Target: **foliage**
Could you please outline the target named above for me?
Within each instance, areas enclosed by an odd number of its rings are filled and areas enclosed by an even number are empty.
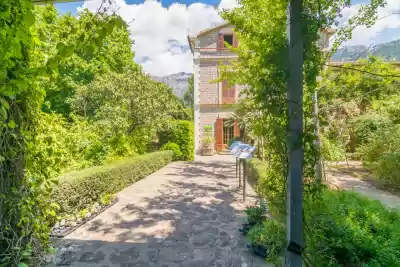
[[[178,144],[171,142],[167,142],[169,143],[164,144],[161,148],[162,151],[166,150],[174,152],[173,153],[173,158],[174,160],[178,160],[181,159],[182,155],[182,153],[180,149]]]
[[[282,254],[285,248],[286,244],[285,228],[284,224],[276,220],[265,220],[262,224],[258,224],[251,229],[247,235],[249,240],[252,245],[261,247],[267,250],[268,256],[266,261],[278,263],[280,261],[279,257],[283,255]]]
[[[320,212],[306,214],[305,218],[309,227],[314,230],[306,235],[308,249],[316,251],[315,258],[316,266],[353,266],[361,263],[364,266],[398,266],[400,263],[400,254],[398,249],[400,242],[400,214],[396,211],[389,210],[378,201],[369,199],[353,192],[325,190],[320,202],[314,201],[311,208]]]
[[[189,86],[187,91],[184,94],[183,98],[186,106],[189,107],[193,108],[194,98],[194,75],[193,75],[189,78],[188,82]]]
[[[74,214],[86,208],[90,208],[95,202],[100,202],[108,194],[114,194],[133,183],[143,178],[172,161],[173,155],[173,151],[161,151],[142,155],[115,162],[107,165],[97,166],[80,171],[72,172],[61,177],[58,185],[53,190],[51,197],[54,202],[59,204],[60,208],[59,212],[61,215],[66,214]]]
[[[324,159],[330,161],[338,161],[345,160],[346,158],[346,148],[344,144],[343,145],[343,141],[337,138],[326,138],[325,136],[321,136],[321,141],[322,145],[321,149],[321,153]]]
[[[159,131],[159,141],[161,145],[171,142],[178,144],[179,147],[182,153],[182,160],[190,161],[194,159],[194,127],[193,123],[189,121],[178,120],[176,121],[170,121],[165,129]]]
[[[256,190],[261,196],[267,200],[270,213],[275,217],[283,218],[285,211],[285,181],[281,179],[281,175],[278,170],[285,167],[277,161],[271,162],[267,162],[254,158],[248,161],[248,172],[249,180],[252,180],[256,185]],[[271,164],[278,164],[275,166],[271,166]]]
[[[321,193],[322,198],[316,198],[310,194],[305,201],[309,206],[304,212],[304,224],[313,231],[305,231],[305,237],[306,253],[315,266],[341,266],[356,265],[361,263],[365,266],[398,266],[400,259],[400,254],[398,248],[400,244],[400,214],[396,211],[392,211],[385,207],[378,201],[371,200],[356,193],[323,189]],[[265,180],[267,169],[266,163],[252,158],[250,165],[249,179],[253,179],[258,183],[257,190],[261,195],[267,199],[269,207],[273,207],[272,214],[277,221],[267,220],[264,224],[271,224],[282,229],[277,228],[266,230],[260,225],[253,228],[248,235],[252,244],[261,245],[274,249],[278,252],[285,247],[285,242],[281,240],[284,235],[284,228],[279,215],[274,212],[281,203],[275,201],[271,195],[283,196],[281,188],[266,184]],[[272,253],[270,261],[281,254]],[[282,230],[283,234],[276,234]]]
[[[383,127],[377,130],[375,134],[371,137],[367,143],[359,147],[358,152],[364,162],[372,171],[375,177],[385,180],[394,187],[400,187],[400,175],[398,171],[400,156],[399,158],[400,150],[400,125],[393,125],[390,127]]]
[[[396,122],[398,114],[398,108],[396,108],[396,100],[399,99],[399,93],[400,84],[398,79],[386,75],[392,74],[397,75],[400,73],[394,66],[379,59],[373,57],[355,62],[356,68],[362,71],[356,71],[346,68],[351,67],[350,63],[344,66],[344,68],[336,72],[330,70],[325,73],[322,82],[322,87],[319,91],[319,97],[320,105],[324,107],[320,109],[321,113],[320,120],[321,128],[321,132],[326,138],[335,143],[341,142],[348,152],[354,152],[359,145],[363,145],[369,139],[371,134],[379,127],[386,127]],[[376,73],[385,77],[370,74],[370,73]]]
[[[31,261],[35,265],[41,265],[41,252],[46,251],[48,247],[50,224],[56,213],[57,206],[51,203],[49,197],[54,181],[52,174],[58,170],[60,161],[59,146],[54,152],[53,145],[54,140],[50,137],[44,138],[38,131],[40,112],[45,93],[39,81],[51,79],[57,75],[59,63],[65,61],[77,47],[54,44],[53,53],[44,54],[40,48],[41,44],[40,36],[34,28],[35,18],[31,1],[27,0],[11,0],[0,3],[0,74],[1,83],[0,88],[0,141],[2,149],[0,153],[0,177],[2,184],[0,191],[0,251],[1,265],[8,266],[23,265]],[[101,17],[107,26],[98,38],[103,38],[120,23],[121,19],[113,15],[105,15]],[[80,47],[88,47],[84,42]]]
[[[41,253],[47,250],[51,223],[55,217],[58,206],[53,204],[50,195],[60,173],[95,165],[118,158],[146,152],[150,143],[154,140],[157,129],[163,127],[167,119],[190,119],[191,115],[166,86],[152,81],[133,60],[132,43],[126,23],[106,7],[113,1],[105,1],[103,13],[94,14],[85,9],[75,17],[69,15],[59,16],[53,4],[33,7],[30,0],[11,0],[0,2],[0,128],[0,176],[2,183],[0,190],[0,265],[11,266],[28,263],[37,266],[41,264]]]
[[[374,112],[369,112],[371,113],[366,113],[354,119],[354,132],[356,140],[356,145],[362,145],[367,143],[371,141],[371,138],[375,138],[377,131],[384,131],[393,126],[393,122],[386,116],[378,114]]]
[[[266,211],[265,207],[259,206],[250,206],[245,209],[245,212],[247,216],[248,222],[251,224],[255,224],[261,222],[265,219],[265,215]]]

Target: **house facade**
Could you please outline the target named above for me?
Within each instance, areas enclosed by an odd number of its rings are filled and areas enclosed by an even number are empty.
[[[219,77],[218,68],[219,64],[230,64],[233,60],[237,60],[238,56],[225,47],[225,42],[235,47],[239,44],[231,25],[226,23],[219,26],[202,31],[196,36],[187,36],[193,56],[194,70],[194,106],[195,154],[199,154],[201,149],[201,142],[204,132],[205,127],[212,128],[212,132],[215,138],[215,147],[216,151],[224,150],[228,145],[229,141],[234,138],[240,136],[240,131],[236,121],[233,125],[226,123],[234,110],[239,98],[241,92],[246,86],[230,85],[227,81],[221,82],[214,81]],[[334,32],[325,31],[321,33],[320,45],[325,48],[329,48],[329,35]]]

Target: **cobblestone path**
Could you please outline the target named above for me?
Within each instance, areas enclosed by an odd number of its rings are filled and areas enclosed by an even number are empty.
[[[125,189],[118,194],[119,200],[116,204],[63,239],[58,242],[58,252],[49,266],[63,265],[78,266],[165,267],[251,267],[268,266],[264,260],[251,254],[246,247],[247,242],[238,230],[244,220],[243,210],[245,206],[255,201],[255,194],[248,185],[249,196],[247,204],[242,203],[241,192],[237,189],[238,183],[235,177],[234,160],[229,156],[214,156],[212,157],[201,157],[192,163],[175,162]]]

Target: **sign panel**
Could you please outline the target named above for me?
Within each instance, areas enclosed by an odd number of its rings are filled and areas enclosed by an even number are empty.
[[[242,159],[248,159],[252,158],[253,154],[256,149],[256,148],[257,147],[253,146],[254,147],[248,146],[248,148],[241,153],[240,152],[239,158]]]
[[[232,150],[233,155],[235,155],[237,157],[244,151],[248,149],[250,146],[246,144],[242,144],[236,147]]]
[[[229,148],[229,150],[233,151],[232,150],[232,149],[241,144],[243,143],[239,141],[234,141]]]

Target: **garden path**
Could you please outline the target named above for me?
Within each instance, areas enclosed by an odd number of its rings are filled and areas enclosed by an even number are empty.
[[[58,251],[50,265],[89,266],[156,267],[201,267],[252,267],[267,266],[265,260],[254,255],[246,247],[247,242],[238,230],[244,221],[244,205],[253,204],[256,199],[254,191],[248,186],[249,195],[247,203],[243,204],[240,192],[237,188],[238,182],[235,176],[235,168],[234,159],[230,156],[213,156],[211,157],[199,157],[194,163],[176,162],[169,165],[125,189],[118,194],[119,201],[114,205],[57,243]]]
[[[385,190],[381,190],[372,185],[380,181],[372,178],[370,173],[363,168],[361,163],[356,161],[350,161],[348,162],[339,162],[327,168],[326,173],[329,184],[333,185],[345,190],[352,190],[368,197],[372,199],[378,200],[385,205],[394,208],[400,209],[400,197]]]

